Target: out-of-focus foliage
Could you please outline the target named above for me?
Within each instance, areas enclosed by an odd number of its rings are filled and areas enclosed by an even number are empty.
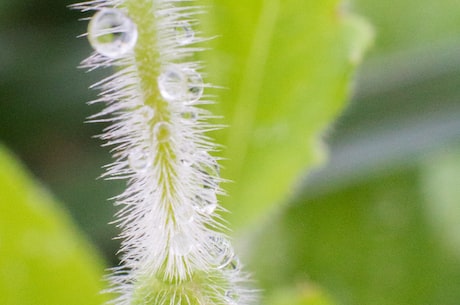
[[[224,185],[229,195],[222,198],[224,207],[232,212],[228,215],[233,228],[238,231],[264,218],[273,205],[283,201],[306,167],[310,167],[324,157],[319,136],[344,107],[349,93],[350,83],[356,66],[360,61],[372,38],[372,31],[367,23],[342,8],[339,0],[328,1],[280,0],[255,0],[251,1],[209,1],[210,12],[206,16],[206,32],[220,34],[211,43],[211,50],[203,54],[203,59],[209,66],[212,83],[229,89],[218,91],[218,101],[212,112],[223,117],[216,122],[229,126],[215,134],[218,143],[223,145],[223,178],[233,181]]]
[[[327,166],[307,178],[287,209],[282,211],[254,235],[250,243],[259,242],[258,250],[251,254],[252,268],[256,270],[263,287],[269,291],[283,285],[307,279],[320,284],[343,304],[372,304],[387,305],[436,304],[455,305],[460,301],[460,257],[458,253],[458,243],[460,216],[459,169],[460,115],[460,7],[457,1],[423,2],[408,0],[393,2],[361,0],[356,3],[357,11],[368,17],[375,26],[376,36],[375,47],[362,69],[352,106],[337,123],[327,140],[332,152]]]
[[[322,289],[313,285],[306,283],[302,283],[294,287],[284,288],[279,288],[269,297],[268,301],[265,301],[267,305],[332,305],[336,304],[330,298]]]
[[[39,304],[56,305],[79,305],[83,304],[94,305],[101,304],[107,299],[99,293],[103,287],[102,279],[103,267],[101,262],[87,242],[79,235],[68,217],[45,190],[34,184],[14,158],[9,155],[0,145],[0,303],[4,305],[35,305]]]
[[[435,304],[456,305],[460,299],[460,254],[452,251],[450,238],[459,231],[450,231],[458,228],[458,213],[456,226],[437,225],[441,230],[435,235],[430,223],[431,217],[429,211],[439,205],[438,199],[426,191],[426,170],[421,171],[416,167],[375,176],[345,188],[319,195],[313,193],[295,201],[292,207],[274,220],[265,228],[260,247],[254,258],[255,266],[265,288],[270,291],[275,288],[298,279],[307,278],[322,285],[344,304],[378,304],[385,305],[408,304]],[[276,277],[271,271],[276,269]],[[436,184],[441,181],[429,181]]]

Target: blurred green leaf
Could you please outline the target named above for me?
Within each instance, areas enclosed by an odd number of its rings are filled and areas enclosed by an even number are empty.
[[[439,203],[436,197],[427,196],[426,181],[422,179],[425,166],[424,161],[391,171],[375,171],[358,179],[350,179],[350,174],[343,177],[344,181],[335,185],[336,189],[318,192],[314,184],[310,185],[302,196],[287,210],[260,230],[258,250],[252,254],[250,267],[256,270],[264,289],[270,291],[295,280],[307,279],[319,284],[333,294],[334,298],[347,305],[362,304],[396,305],[429,304],[457,305],[460,298],[460,256],[452,254],[444,240],[440,239],[430,225],[431,220],[422,202],[428,202],[434,209]],[[460,214],[451,209],[449,219],[460,222]],[[331,179],[332,184],[338,179]]]
[[[297,286],[293,288],[284,288],[286,289],[279,288],[267,298],[265,304],[270,305],[331,305],[335,304],[328,295],[327,295],[318,287],[308,283],[301,284],[297,284]]]
[[[0,147],[0,304],[7,305],[79,305],[84,304],[91,305],[102,304],[106,299],[105,295],[99,295],[102,288],[103,264],[93,249],[88,243],[78,232],[68,217],[56,204],[54,200],[41,186],[37,186],[19,164],[1,145]]]
[[[460,150],[456,146],[455,148],[445,149],[441,152],[427,157],[422,168],[421,182],[427,198],[424,203],[426,214],[430,224],[433,228],[436,235],[447,251],[460,260],[460,168]]]
[[[212,51],[204,53],[213,83],[230,89],[219,90],[219,103],[213,106],[213,113],[224,116],[223,123],[231,126],[213,135],[225,146],[222,154],[224,170],[221,176],[235,182],[224,185],[230,196],[223,199],[223,205],[232,212],[230,218],[232,225],[239,229],[262,219],[275,203],[283,201],[300,175],[306,168],[318,163],[323,157],[320,135],[344,107],[355,67],[371,40],[372,32],[368,24],[359,18],[352,16],[340,6],[341,1],[260,0],[254,1],[208,1],[210,10],[205,24],[221,37],[211,41]]]
[[[380,55],[391,52],[397,52],[410,48],[415,49],[448,40],[458,40],[458,34],[460,26],[460,6],[458,0],[427,1],[411,0],[390,1],[372,0],[354,0],[353,3],[359,13],[369,18],[376,29],[376,45],[379,46],[372,51],[373,55]]]

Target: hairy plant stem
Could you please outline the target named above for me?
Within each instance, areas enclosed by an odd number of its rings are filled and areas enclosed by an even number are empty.
[[[83,66],[91,69],[109,66],[118,67],[116,74],[94,85],[102,91],[96,102],[106,103],[106,109],[90,118],[94,121],[108,121],[112,123],[100,137],[114,147],[112,151],[115,161],[109,165],[105,176],[112,179],[127,178],[127,189],[114,200],[120,208],[116,221],[122,230],[121,267],[113,269],[111,291],[119,295],[113,302],[119,305],[205,305],[243,305],[252,303],[254,292],[243,287],[247,277],[223,232],[224,228],[220,223],[217,195],[221,194],[218,164],[212,153],[216,147],[204,133],[217,127],[205,122],[213,116],[200,106],[207,103],[203,95],[205,86],[199,73],[200,64],[189,60],[193,53],[201,50],[194,45],[202,41],[191,29],[197,20],[193,17],[201,11],[191,1],[165,0],[95,0],[74,6],[81,9],[98,11],[90,24],[89,37],[97,52],[84,62]]]

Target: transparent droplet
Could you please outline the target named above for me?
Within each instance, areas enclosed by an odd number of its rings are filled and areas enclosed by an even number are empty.
[[[147,106],[143,106],[137,110],[137,115],[138,115],[144,120],[147,122],[153,119],[154,115],[154,111],[151,107]]]
[[[187,84],[186,94],[186,98],[188,103],[196,102],[197,101],[202,97],[204,89],[203,78],[202,80],[201,74],[192,69],[187,69],[185,72]]]
[[[196,121],[198,119],[198,115],[195,111],[191,110],[189,111],[185,111],[180,114],[183,119],[191,121]]]
[[[217,198],[215,192],[210,192],[203,194],[200,196],[196,196],[196,199],[194,203],[195,208],[201,213],[205,214],[210,215],[214,213],[218,206],[217,202]]]
[[[165,100],[170,101],[178,101],[182,99],[185,95],[186,91],[186,78],[184,74],[178,67],[174,65],[170,65],[162,72],[158,79],[158,85],[160,93]]]
[[[158,78],[158,85],[160,93],[165,100],[170,101],[180,101],[188,104],[195,102],[201,98],[204,90],[203,79],[199,73],[192,69],[181,69],[176,65],[170,65],[165,68]]]
[[[227,302],[228,305],[233,305],[237,304],[240,298],[240,296],[236,291],[235,289],[228,289],[225,293],[225,298]]]
[[[206,152],[202,152],[198,154],[198,162],[193,166],[200,172],[203,186],[203,188],[214,189],[215,191],[218,187],[220,172],[220,168],[216,160],[207,153]]]
[[[235,272],[236,272],[240,270],[240,262],[237,256],[235,255],[229,262],[227,265],[222,267],[224,269],[228,271]]]
[[[229,265],[232,261],[235,256],[232,247],[229,241],[225,238],[221,236],[216,235],[210,237],[210,243],[208,251],[212,258],[213,263],[216,268],[220,269],[224,268]]]
[[[209,215],[213,213],[217,208],[218,206],[216,202],[207,201],[205,202],[207,203],[200,207],[202,212],[203,212]]]
[[[180,21],[174,28],[174,29],[176,36],[176,40],[179,44],[184,45],[188,44],[193,42],[195,35],[195,33],[189,23],[185,21]]]
[[[117,58],[131,51],[134,47],[137,41],[138,34],[136,25],[124,13],[117,9],[102,9],[93,16],[88,27],[88,34],[89,42],[96,51],[102,55],[112,58]]]
[[[171,136],[171,127],[169,123],[163,122],[158,122],[154,127],[154,136],[157,142],[162,143],[169,141],[169,140]]]
[[[178,220],[181,224],[187,224],[193,222],[194,218],[194,212],[192,208],[187,206],[182,206],[181,208],[177,210],[176,215],[176,216]]]
[[[172,254],[179,256],[184,256],[190,253],[193,247],[193,245],[191,241],[188,237],[187,235],[182,232],[180,232],[176,234],[171,238],[171,250]]]
[[[150,154],[148,150],[144,148],[134,148],[128,157],[128,162],[131,169],[137,172],[144,172],[148,170],[148,169],[152,164],[152,160]]]

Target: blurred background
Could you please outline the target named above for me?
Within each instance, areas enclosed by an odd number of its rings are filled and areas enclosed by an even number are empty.
[[[348,6],[372,22],[376,33],[375,43],[360,69],[348,109],[324,136],[331,151],[326,165],[306,175],[285,209],[279,211],[266,226],[253,234],[257,249],[247,255],[249,269],[254,270],[262,288],[267,290],[300,282],[314,282],[322,286],[341,304],[413,305],[417,304],[460,305],[460,3],[456,0],[431,1],[401,0],[396,2],[376,0],[356,0]],[[113,226],[109,226],[114,210],[108,198],[120,193],[123,183],[95,180],[102,172],[101,167],[110,161],[108,152],[94,136],[102,131],[103,125],[82,123],[86,117],[98,111],[97,106],[88,106],[84,103],[94,98],[96,93],[86,89],[109,71],[87,72],[75,68],[91,51],[86,40],[74,38],[85,31],[86,22],[79,22],[80,14],[66,9],[69,2],[46,0],[0,0],[0,141],[12,150],[27,166],[63,203],[81,228],[104,254],[109,264],[116,264],[115,252],[119,245],[112,239],[117,233]]]

